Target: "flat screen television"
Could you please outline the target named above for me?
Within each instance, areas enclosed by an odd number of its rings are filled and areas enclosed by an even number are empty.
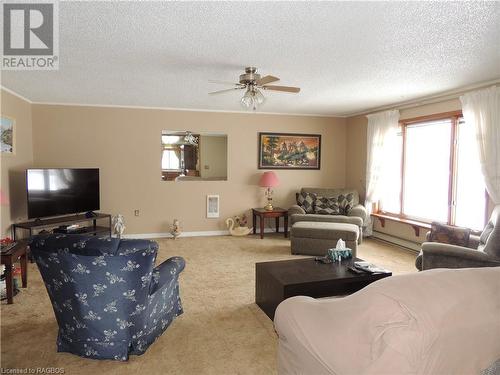
[[[29,219],[36,218],[81,213],[100,209],[99,173],[99,169],[95,168],[69,169],[26,169],[26,178],[28,209],[28,215]]]

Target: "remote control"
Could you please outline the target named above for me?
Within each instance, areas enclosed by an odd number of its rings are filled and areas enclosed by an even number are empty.
[[[316,261],[320,262],[324,264],[328,264],[333,262],[332,260],[326,257],[315,257],[315,261]]]
[[[356,268],[352,266],[349,266],[348,269],[352,272],[358,274],[363,274],[366,273],[362,270]]]

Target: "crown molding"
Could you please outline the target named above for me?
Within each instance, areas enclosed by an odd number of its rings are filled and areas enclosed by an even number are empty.
[[[261,115],[286,116],[312,117],[333,118],[343,118],[343,116],[321,114],[293,113],[271,112],[254,112],[230,110],[219,110],[195,108],[186,108],[166,107],[144,106],[120,105],[86,104],[82,103],[69,103],[47,102],[32,102],[32,104],[39,105],[66,106],[91,107],[133,109],[139,109],[158,110],[171,111],[194,112],[219,113],[239,114],[243,114],[256,116]]]
[[[386,110],[395,109],[405,109],[455,99],[467,92],[495,85],[500,85],[500,78],[496,79],[465,86],[455,89],[445,91],[435,94],[424,96],[409,100],[371,108],[366,110],[349,112],[336,115],[334,114],[309,114],[293,113],[271,112],[256,112],[229,110],[220,110],[193,108],[186,108],[164,107],[103,104],[72,103],[50,102],[41,102],[33,101],[14,91],[0,84],[1,89],[33,105],[62,106],[92,107],[101,108],[145,109],[154,110],[193,112],[243,114],[256,116],[261,115],[284,116],[314,117],[331,118],[346,118],[369,114]]]
[[[2,85],[0,85],[0,89],[5,91],[6,92],[23,100],[31,104],[33,104],[33,102],[29,99],[16,92],[15,91],[8,88]]]
[[[428,95],[413,99],[382,106],[370,108],[371,109],[366,110],[341,114],[339,117],[352,117],[369,114],[386,110],[411,108],[423,105],[431,104],[459,98],[462,95],[468,92],[500,84],[500,78],[492,80],[460,87],[460,88],[444,91],[437,94]]]
[[[60,106],[94,107],[97,108],[110,108],[133,109],[140,109],[157,110],[170,111],[193,112],[218,113],[241,114],[256,116],[262,115],[283,116],[315,117],[330,118],[338,118],[342,116],[319,114],[286,113],[276,112],[254,112],[230,110],[219,110],[195,108],[184,108],[166,107],[144,106],[122,105],[91,104],[79,103],[42,102],[37,102],[35,101],[31,103],[35,105]]]
[[[31,104],[36,105],[59,106],[95,107],[100,108],[111,108],[134,109],[162,110],[167,111],[197,112],[218,113],[231,113],[236,114],[259,115],[288,116],[311,117],[334,118],[343,117],[331,114],[297,113],[275,112],[258,112],[230,110],[220,110],[196,108],[184,108],[168,107],[146,106],[124,105],[107,104],[85,103],[59,102],[55,102],[33,101],[0,84],[0,88],[26,101]]]

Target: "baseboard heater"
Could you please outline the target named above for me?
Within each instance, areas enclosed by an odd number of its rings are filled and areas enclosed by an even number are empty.
[[[420,252],[421,244],[419,243],[404,239],[384,233],[376,231],[373,231],[372,237],[389,243],[392,244],[400,246],[412,251],[413,252]]]

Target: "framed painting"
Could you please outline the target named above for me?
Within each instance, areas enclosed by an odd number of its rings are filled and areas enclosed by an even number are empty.
[[[317,134],[303,134],[281,133],[259,133],[259,153],[258,168],[261,169],[320,169],[321,151],[321,135]]]
[[[15,138],[15,123],[14,119],[4,116],[0,116],[0,152],[4,154],[14,154],[15,148],[14,150],[15,144],[14,145]]]

